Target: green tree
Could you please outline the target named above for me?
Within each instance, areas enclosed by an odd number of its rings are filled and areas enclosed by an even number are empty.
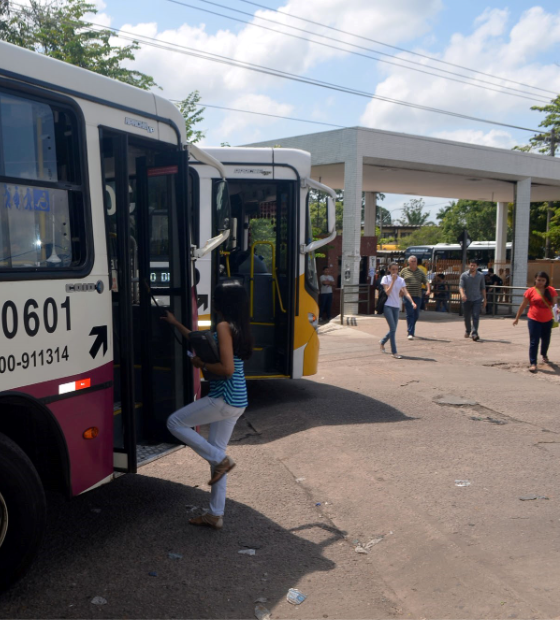
[[[528,145],[517,147],[513,147],[517,150],[528,151],[535,151],[545,154],[555,156],[558,142],[560,139],[560,94],[554,99],[552,99],[550,103],[544,106],[532,106],[530,110],[546,113],[545,118],[539,123],[539,127],[543,128],[542,132],[536,134],[530,138]]]
[[[402,211],[403,215],[398,221],[401,225],[416,226],[422,226],[432,224],[432,223],[428,221],[429,213],[424,210],[425,204],[422,198],[417,199],[411,199],[409,203],[404,203]]]
[[[452,201],[448,206],[441,209],[437,215],[440,225],[444,242],[455,244],[460,233],[466,228],[472,240],[482,241],[495,239],[496,231],[496,204],[491,202],[466,200]]]
[[[559,233],[558,228],[560,221],[560,204],[556,202],[531,204],[531,227],[529,255],[537,257],[549,257],[560,250]],[[528,145],[514,148],[527,152],[534,151],[544,154],[555,156],[560,136],[560,95],[544,106],[532,106],[531,109],[546,114],[538,126],[544,129],[530,138]]]
[[[109,30],[91,30],[91,24],[82,19],[86,13],[97,14],[96,6],[83,0],[54,0],[48,4],[43,4],[37,0],[30,0],[29,6],[14,5],[5,0],[0,0],[0,39],[129,84],[147,90],[157,85],[152,77],[135,70],[128,69],[122,66],[122,62],[134,60],[134,53],[140,48],[137,42],[122,47],[111,45],[110,39],[115,34]]]
[[[376,213],[376,219],[378,226],[381,222],[383,227],[392,225],[392,220],[390,211],[378,205]]]
[[[189,94],[186,98],[177,104],[178,107],[185,121],[187,140],[190,143],[198,143],[205,135],[204,131],[195,129],[194,126],[204,120],[202,115],[206,109],[198,105],[201,99],[199,91],[195,90]],[[229,143],[222,143],[222,146],[229,146]]]
[[[400,239],[399,249],[403,250],[410,246],[423,245],[434,245],[444,241],[442,230],[440,226],[430,225],[426,225],[415,231],[412,234]]]

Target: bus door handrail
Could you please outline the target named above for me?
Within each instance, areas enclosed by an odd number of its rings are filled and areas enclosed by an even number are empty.
[[[255,248],[259,245],[266,245],[271,247],[272,253],[272,260],[273,298],[273,317],[275,317],[275,303],[274,292],[277,291],[279,304],[282,312],[286,313],[282,302],[279,284],[276,272],[275,253],[275,247],[273,243],[268,241],[257,241],[252,244],[251,249],[250,276],[250,318],[253,319],[254,307],[254,266]]]
[[[225,257],[226,265],[226,269],[227,277],[231,277],[230,261],[229,259],[231,252],[227,251],[220,251],[220,255]]]

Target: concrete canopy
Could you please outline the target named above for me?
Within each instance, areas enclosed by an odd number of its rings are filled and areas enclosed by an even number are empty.
[[[560,159],[548,156],[359,127],[349,128],[267,141],[250,145],[255,147],[276,146],[306,150],[312,154],[312,177],[335,189],[344,189],[345,199],[343,225],[343,260],[350,269],[350,283],[357,283],[359,275],[359,245],[361,230],[362,192],[371,192],[395,193],[431,197],[452,197],[501,203],[502,209],[498,216],[499,227],[503,229],[505,203],[516,202],[516,212],[514,237],[513,286],[525,286],[527,265],[530,203],[551,200],[560,200]]]

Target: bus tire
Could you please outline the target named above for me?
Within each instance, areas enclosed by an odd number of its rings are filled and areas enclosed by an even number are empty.
[[[32,462],[19,446],[6,436],[0,433],[0,593],[24,575],[36,555],[45,527],[46,519],[46,500],[42,483]]]

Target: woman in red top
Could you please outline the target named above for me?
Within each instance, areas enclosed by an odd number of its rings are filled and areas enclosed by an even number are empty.
[[[524,294],[524,298],[517,312],[513,325],[516,326],[523,311],[529,304],[528,319],[528,325],[530,337],[530,344],[529,351],[530,363],[529,372],[537,372],[537,358],[539,339],[541,343],[542,362],[546,363],[550,362],[547,356],[549,346],[553,321],[553,313],[552,308],[555,304],[557,299],[557,291],[549,285],[549,276],[545,271],[539,271],[535,277],[535,286],[528,289]]]

